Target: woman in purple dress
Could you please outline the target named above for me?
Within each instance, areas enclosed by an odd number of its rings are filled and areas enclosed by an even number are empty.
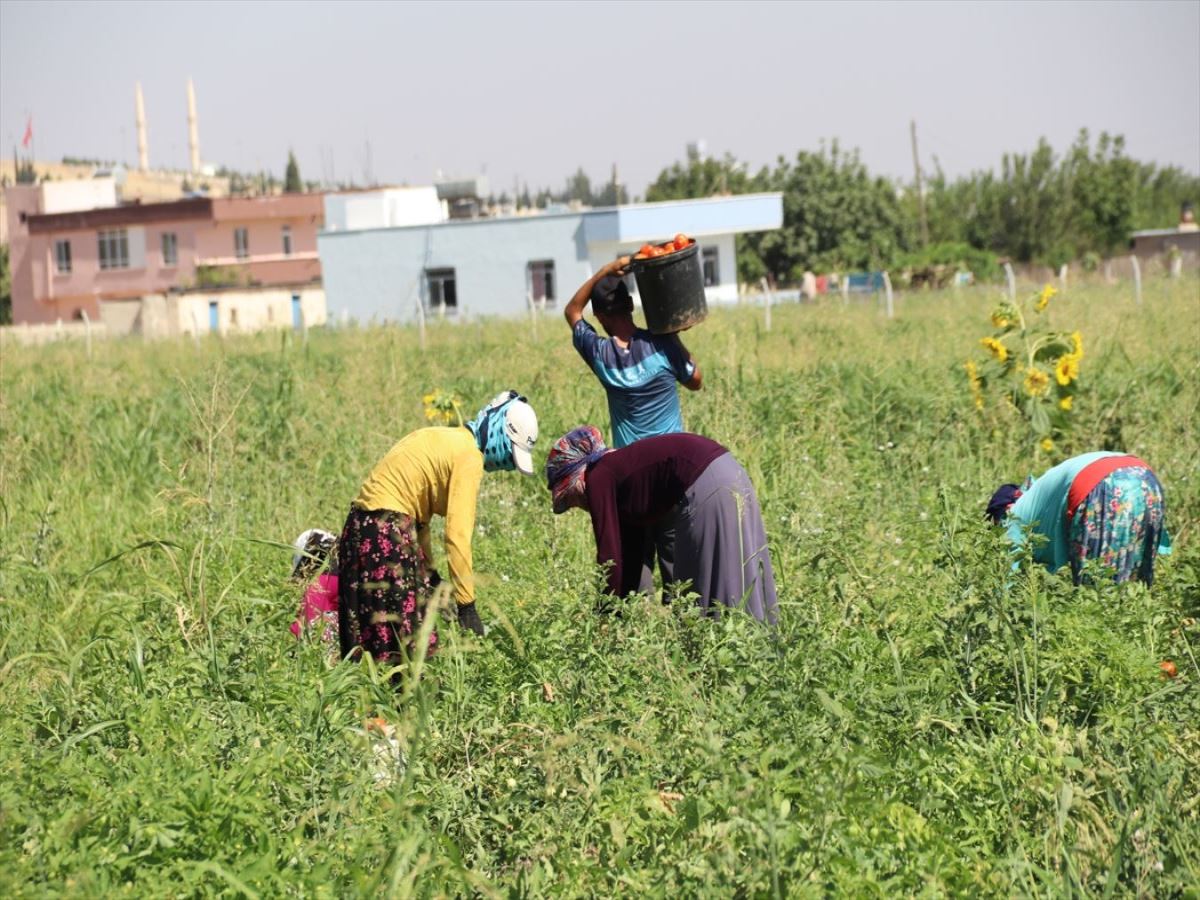
[[[677,433],[645,438],[621,449],[609,450],[596,427],[584,424],[560,438],[549,451],[546,472],[555,514],[576,507],[589,511],[600,565],[608,565],[607,592],[618,597],[638,589],[645,537],[650,529],[673,523],[676,535],[674,581],[691,583],[701,608],[716,614],[720,607],[743,608],[759,621],[775,624],[777,603],[773,572],[758,500],[745,470],[725,447],[697,434]]]

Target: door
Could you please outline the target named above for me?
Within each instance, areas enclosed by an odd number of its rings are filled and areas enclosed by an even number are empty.
[[[298,294],[293,294],[291,299],[293,327],[295,331],[303,329],[303,313],[301,305],[301,296]]]
[[[209,302],[209,323],[210,331],[218,331],[220,322],[219,317],[219,308],[218,301],[214,300]]]

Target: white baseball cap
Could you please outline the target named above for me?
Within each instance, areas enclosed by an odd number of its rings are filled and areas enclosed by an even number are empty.
[[[523,475],[532,475],[534,471],[531,453],[538,435],[538,426],[537,417],[532,407],[525,400],[517,399],[510,404],[505,412],[505,431],[512,444],[513,458],[517,468]]]

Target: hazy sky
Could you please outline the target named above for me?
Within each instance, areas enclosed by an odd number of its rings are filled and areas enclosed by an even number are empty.
[[[1131,156],[1200,170],[1200,2],[965,3],[608,3],[96,2],[72,3],[0,1],[0,136],[6,157],[20,141],[31,111],[37,157],[87,156],[136,162],[134,82],[144,85],[151,165],[181,167],[187,163],[186,78],[196,81],[202,160],[248,170],[267,168],[281,175],[289,146],[295,149],[304,178],[362,179],[368,160],[378,181],[428,183],[436,173],[474,174],[484,167],[496,194],[520,181],[556,187],[581,164],[594,180],[606,179],[614,162],[635,194],[698,137],[717,155],[728,152],[757,166],[831,138],[860,149],[865,162],[878,174],[912,177],[909,119],[917,119],[923,165],[937,157],[949,175],[995,166],[1004,150],[1028,151],[1043,134],[1061,151],[1081,127],[1125,134]]]

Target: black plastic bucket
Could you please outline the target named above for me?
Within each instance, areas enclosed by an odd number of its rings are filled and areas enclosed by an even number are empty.
[[[685,248],[663,256],[632,260],[629,267],[634,273],[648,329],[658,335],[679,332],[700,323],[707,316],[707,309],[699,244],[694,242]]]

